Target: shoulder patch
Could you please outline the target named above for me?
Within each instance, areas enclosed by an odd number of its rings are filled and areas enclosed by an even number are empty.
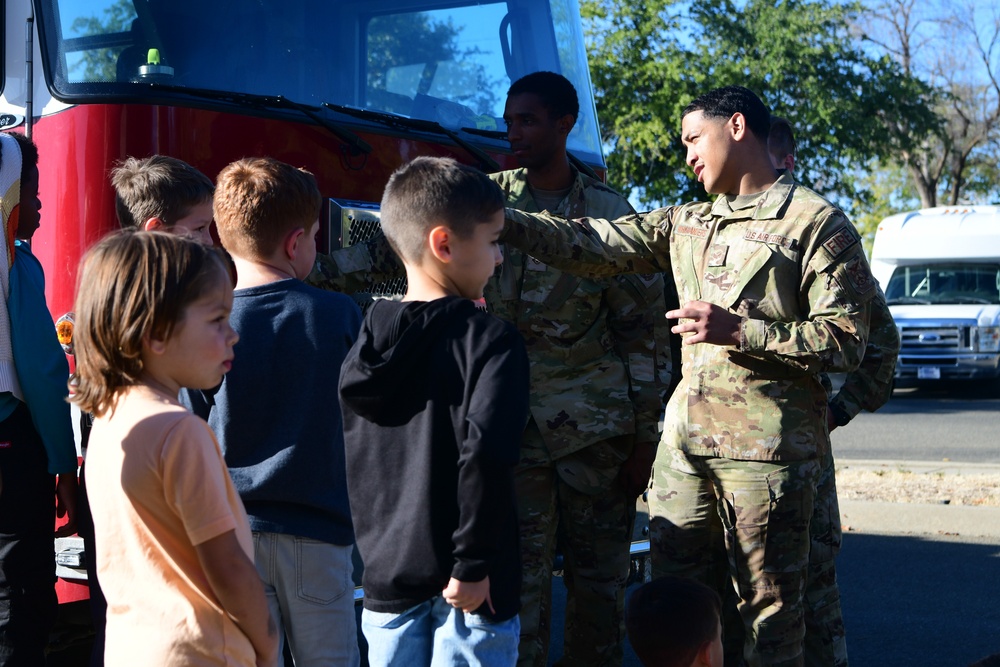
[[[850,226],[845,226],[837,231],[822,244],[832,258],[836,258],[860,240],[858,236]]]
[[[863,294],[867,293],[875,287],[876,283],[866,263],[859,257],[856,256],[845,264],[845,269],[847,277],[851,284],[858,293]]]

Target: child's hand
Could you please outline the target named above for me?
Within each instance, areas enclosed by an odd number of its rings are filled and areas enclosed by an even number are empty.
[[[465,612],[473,612],[486,602],[491,612],[496,613],[491,602],[489,576],[478,582],[463,582],[451,577],[448,585],[442,592],[444,599],[452,606]]]

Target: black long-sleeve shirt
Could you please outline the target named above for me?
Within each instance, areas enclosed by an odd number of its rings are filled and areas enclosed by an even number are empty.
[[[340,396],[344,418],[348,489],[358,548],[364,564],[365,607],[373,611],[399,613],[440,594],[450,578],[472,582],[488,577],[495,616],[485,605],[476,612],[500,621],[517,614],[521,573],[518,552],[518,532],[513,480],[520,439],[528,416],[528,363],[523,341],[512,326],[478,309],[468,300],[450,297],[428,302],[377,302],[368,310],[359,339],[346,358],[341,372]]]

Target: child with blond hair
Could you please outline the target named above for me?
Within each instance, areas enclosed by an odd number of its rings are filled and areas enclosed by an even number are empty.
[[[358,334],[361,312],[349,297],[311,287],[302,281],[313,269],[322,197],[312,173],[267,157],[237,160],[219,172],[214,200],[214,214],[221,242],[233,258],[238,275],[231,322],[241,339],[236,346],[237,360],[220,387],[212,392],[185,392],[196,414],[204,416],[218,437],[234,483],[246,506],[254,538],[255,559],[271,610],[296,664],[356,666],[360,663],[353,598],[352,559],[354,539],[345,476],[343,433],[339,405],[331,397],[344,357]]]

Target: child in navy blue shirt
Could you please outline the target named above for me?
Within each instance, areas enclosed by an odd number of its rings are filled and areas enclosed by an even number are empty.
[[[338,379],[341,364],[356,337],[361,318],[359,309],[349,297],[311,287],[302,282],[314,266],[321,197],[313,174],[269,158],[250,158],[231,163],[218,174],[213,207],[220,240],[235,262],[238,277],[230,322],[241,338],[236,345],[234,365],[216,392],[188,394],[195,412],[204,415],[219,439],[233,481],[245,505],[254,537],[256,566],[263,580],[272,614],[288,641],[291,654],[297,664],[359,665],[359,655],[353,599],[352,556],[354,539],[346,488],[342,424],[339,406],[330,393]]]

